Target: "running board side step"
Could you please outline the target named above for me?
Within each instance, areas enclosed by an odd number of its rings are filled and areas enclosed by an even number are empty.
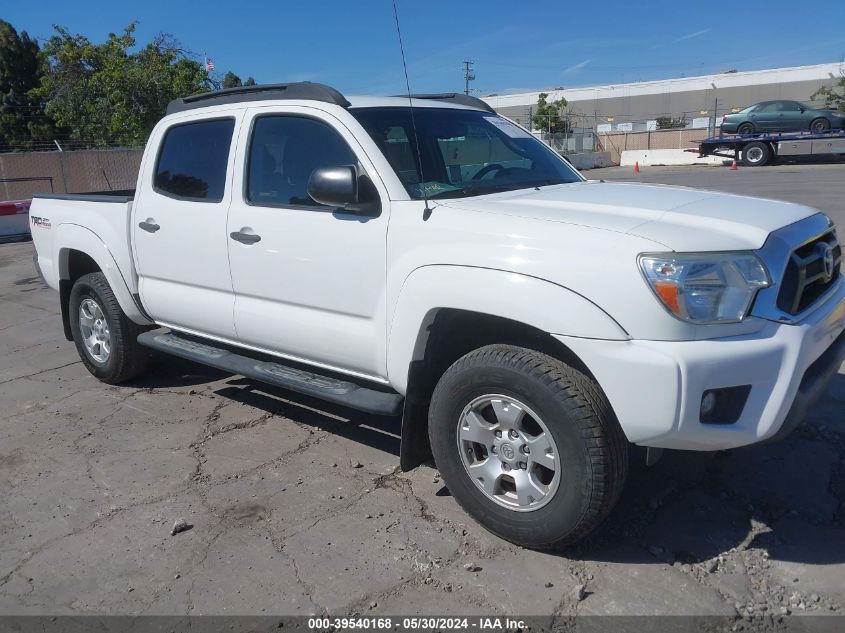
[[[354,383],[273,362],[263,361],[233,352],[225,348],[183,337],[175,333],[154,330],[140,334],[137,339],[139,344],[166,353],[303,394],[370,413],[391,416],[401,414],[404,400],[400,394],[385,392],[367,388]]]

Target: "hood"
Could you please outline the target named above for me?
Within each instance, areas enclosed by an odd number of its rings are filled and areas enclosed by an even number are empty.
[[[523,190],[441,202],[446,206],[471,211],[501,214],[535,220],[586,226],[646,238],[672,250],[687,251],[747,250],[761,248],[770,232],[817,213],[816,209],[791,203],[673,186],[632,183],[609,183],[588,181],[541,188],[537,190]]]

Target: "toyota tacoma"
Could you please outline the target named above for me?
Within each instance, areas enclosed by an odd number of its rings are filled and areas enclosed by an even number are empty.
[[[376,415],[395,416],[401,438],[400,466],[407,470],[432,457],[456,502],[493,533],[525,546],[548,549],[573,543],[591,532],[613,508],[624,486],[630,446],[708,451],[742,446],[782,436],[796,425],[845,357],[845,282],[840,274],[841,248],[831,219],[814,209],[796,204],[677,187],[585,180],[570,164],[524,129],[477,99],[455,94],[347,98],[327,85],[297,83],[229,89],[175,100],[149,137],[134,191],[37,196],[30,209],[37,268],[59,295],[65,336],[74,341],[86,369],[109,385],[133,379],[147,367],[153,349]]]

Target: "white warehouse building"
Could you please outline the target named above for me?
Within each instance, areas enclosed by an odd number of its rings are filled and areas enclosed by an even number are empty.
[[[845,64],[838,62],[804,66],[740,72],[732,71],[716,74],[641,82],[546,90],[523,93],[481,97],[498,112],[528,127],[541,92],[547,92],[549,100],[566,99],[574,127],[596,128],[600,131],[638,131],[655,128],[657,117],[685,118],[690,126],[707,128],[709,121],[758,102],[777,99],[787,99],[813,103],[812,96],[822,85],[834,85],[845,71]]]

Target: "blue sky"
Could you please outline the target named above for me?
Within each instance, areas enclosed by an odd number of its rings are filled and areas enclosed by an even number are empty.
[[[412,88],[416,91],[462,91],[462,60],[474,60],[478,95],[557,87],[568,87],[695,75],[733,68],[744,70],[839,61],[845,56],[845,6],[838,0],[829,3],[825,16],[812,9],[813,20],[795,15],[804,8],[794,0],[689,3],[685,2],[553,2],[397,0]],[[251,75],[260,83],[306,80],[328,83],[347,93],[391,94],[405,90],[391,0],[238,2],[220,0],[186,3],[145,0],[141,2],[75,2],[44,0],[9,2],[1,17],[38,38],[50,37],[53,22],[97,41],[138,19],[138,40],[144,42],[161,32],[171,33],[200,58],[206,52],[215,62],[218,73],[232,70],[244,78]]]

